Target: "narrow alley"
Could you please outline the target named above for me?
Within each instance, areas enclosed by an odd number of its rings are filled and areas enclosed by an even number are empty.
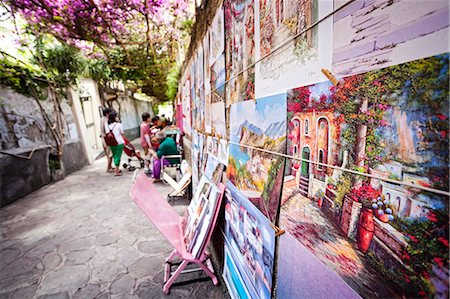
[[[48,185],[5,207],[0,210],[1,251],[0,258],[2,265],[0,288],[0,298],[165,298],[162,289],[164,260],[172,250],[170,245],[139,209],[129,196],[128,192],[132,184],[133,172],[125,171],[124,176],[118,177],[104,173],[106,158],[101,158],[83,169],[67,176],[64,180]],[[224,298],[222,288],[214,286],[209,280],[171,288],[170,298]],[[173,203],[179,213],[183,212],[188,202],[176,199]],[[160,194],[167,194],[171,188],[161,183],[156,185]]]

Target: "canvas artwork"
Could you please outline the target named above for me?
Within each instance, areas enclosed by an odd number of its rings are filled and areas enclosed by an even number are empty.
[[[256,98],[284,92],[301,84],[310,84],[323,81],[325,76],[320,72],[322,68],[330,69],[331,65],[333,22],[331,17],[324,19],[319,25],[308,29],[313,24],[328,14],[333,10],[333,1],[325,0],[303,0],[299,1],[261,0],[259,7],[259,37],[257,41],[259,45],[258,59],[265,57],[262,61],[256,64],[255,74],[256,80],[255,92]],[[290,40],[282,49],[273,52],[277,47]],[[274,53],[267,56],[270,52]]]
[[[190,90],[190,77],[189,75],[185,81],[184,81],[182,89],[182,102],[183,124],[183,130],[187,135],[191,135],[191,111]]]
[[[225,33],[224,24],[224,14],[223,9],[221,6],[217,11],[211,25],[210,36],[210,60],[211,65],[213,63],[223,54],[225,46],[225,41],[224,37]]]
[[[186,211],[185,217],[186,221],[184,224],[183,233],[184,240],[187,250],[195,257],[199,254],[199,250],[204,242],[214,214],[218,207],[217,200],[220,194],[220,189],[206,177],[202,176],[195,193]]]
[[[197,85],[196,83],[195,110],[195,118],[194,116],[195,124],[195,128],[199,131],[204,132],[205,128],[205,98],[204,79],[204,75],[203,46],[199,45],[197,48],[197,52],[196,65],[197,66],[196,73],[196,79]]]
[[[210,55],[209,30],[205,36],[203,40],[204,74],[204,79],[205,109],[204,107],[205,115],[205,132],[210,134],[212,129],[211,126],[211,81],[210,83],[211,77],[210,60]]]
[[[246,287],[242,277],[237,266],[232,257],[226,246],[225,251],[224,256],[225,254],[223,277],[229,294],[232,299],[250,299],[251,297]]]
[[[224,2],[225,24],[226,79],[229,80],[226,84],[226,91],[227,107],[231,104],[244,100],[254,99],[254,89],[255,81],[253,65],[255,61],[255,43],[254,39],[255,31],[255,13],[254,0],[238,1],[228,0]]]
[[[197,88],[196,73],[196,62],[195,58],[194,58],[190,67],[190,93],[191,117],[190,115],[191,121],[191,128],[196,129],[195,120],[195,118],[197,114],[197,104],[198,100],[196,92]]]
[[[198,165],[200,160],[200,138],[198,133],[196,130],[192,130],[192,159],[191,157],[192,163],[192,188],[195,190],[199,180],[199,169]]]
[[[224,278],[229,290],[237,290],[237,294],[249,294],[250,296],[240,296],[236,298],[271,298],[272,282],[274,267],[275,233],[266,217],[229,181],[226,183],[225,204],[225,248],[226,254],[225,261]]]
[[[223,139],[221,139],[219,140],[218,157],[220,162],[226,166],[228,165],[228,144],[227,140]]]
[[[288,125],[289,153],[301,160],[290,161],[283,189],[279,226],[287,231],[322,263],[335,272],[357,293],[363,297],[430,297],[447,298],[449,294],[449,226],[449,166],[449,87],[448,74],[449,57],[448,53],[344,78],[337,87],[325,82],[290,90],[288,94]],[[328,165],[343,167],[376,176],[371,178],[356,175],[326,166]],[[280,254],[294,249],[280,247]],[[286,281],[279,285],[290,286]],[[290,246],[295,246],[295,242],[289,242]],[[278,280],[286,280],[282,275]]]
[[[210,179],[213,183],[217,184],[221,181],[222,177],[223,169],[223,164],[214,156],[210,154],[207,154],[207,161],[204,173],[205,176]]]
[[[211,87],[212,91],[211,98],[211,102],[214,103],[225,101],[225,57],[223,53],[214,63],[211,67]]]
[[[238,145],[240,144],[247,145],[278,153],[285,153],[286,149],[286,94],[282,94],[251,101],[240,102],[232,105],[230,109],[230,132],[229,155],[227,171],[227,176],[239,190],[255,204],[271,221],[275,221],[278,209],[282,182],[283,178],[284,158],[265,152]]]
[[[221,194],[220,190],[217,186],[213,184],[210,189],[208,197],[208,201],[205,208],[205,214],[201,217],[202,219],[198,226],[199,227],[196,240],[192,248],[192,255],[197,258],[200,258],[200,256],[207,240],[208,233],[214,229],[213,224],[214,218],[214,214],[215,216],[217,210],[220,209],[221,203],[219,200]]]
[[[219,139],[214,137],[212,137],[211,142],[211,152],[210,152],[213,156],[217,158],[218,157],[219,143]]]
[[[338,9],[348,1],[335,1],[335,5],[338,12],[334,14],[333,59],[333,72],[339,76],[347,76],[423,58],[447,52],[449,48],[449,2],[445,0],[430,1],[410,0],[388,1],[367,1],[358,5],[351,5]]]
[[[226,135],[225,114],[225,104],[224,100],[219,102],[211,104],[211,114],[212,130],[212,134],[218,137],[224,138]]]

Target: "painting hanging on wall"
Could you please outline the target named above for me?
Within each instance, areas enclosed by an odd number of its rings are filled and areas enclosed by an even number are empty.
[[[280,93],[297,86],[310,84],[322,81],[324,78],[321,72],[322,67],[330,69],[331,63],[333,24],[331,17],[325,19],[316,26],[310,26],[330,13],[333,9],[333,1],[321,0],[286,1],[276,0],[261,0],[259,7],[259,34],[258,38],[259,48],[256,59],[264,58],[255,66],[255,92],[256,98]],[[273,52],[277,47],[286,42],[280,50]]]
[[[204,60],[204,83],[205,105],[205,133],[211,133],[211,84],[210,79],[211,79],[210,58],[210,54],[209,31],[207,31],[205,36],[203,40]]]
[[[274,265],[275,239],[275,232],[267,218],[229,181],[226,183],[225,204],[225,225],[224,229],[225,237],[225,250],[226,254],[225,259],[224,278],[231,295],[237,298],[271,298],[272,280]],[[243,297],[244,294],[251,295]]]
[[[228,143],[226,139],[220,139],[219,142],[218,157],[220,162],[226,166],[228,165]]]
[[[212,103],[216,103],[221,101],[225,101],[225,58],[223,53],[215,62],[211,67],[211,87],[212,91],[211,100]]]
[[[282,182],[283,178],[284,158],[265,152],[239,145],[246,145],[278,153],[285,153],[286,149],[286,93],[274,96],[268,97],[252,101],[239,102],[230,107],[230,132],[229,157],[227,171],[227,176],[239,190],[255,204],[271,221],[275,221],[278,209]]]
[[[197,83],[196,98],[198,99],[197,104],[197,114],[195,119],[196,121],[196,126],[199,131],[204,132],[205,130],[205,96],[204,73],[204,58],[203,47],[201,43],[197,49],[197,72],[196,70],[197,79],[198,85]]]
[[[374,2],[368,1],[359,5],[350,5],[340,8],[348,1],[335,1],[337,11],[334,15],[333,59],[333,71],[336,75],[343,76],[362,73],[373,70],[447,52],[449,48],[449,2],[444,0],[440,1],[420,1],[401,0],[397,1]]]
[[[221,102],[213,103],[211,105],[211,112],[212,118],[211,116],[212,128],[212,134],[218,137],[223,138],[226,136],[225,115],[225,103],[226,102],[222,101]]]
[[[191,135],[191,101],[190,92],[191,94],[190,87],[190,75],[188,71],[189,67],[188,66],[186,73],[188,73],[183,81],[182,90],[182,114],[183,130],[187,135]]]
[[[226,89],[227,107],[232,104],[244,100],[254,99],[254,86],[255,82],[253,65],[255,61],[255,43],[254,39],[255,31],[255,15],[254,0],[238,1],[226,0],[224,3],[225,25],[226,80],[229,80],[226,85]]]
[[[211,25],[210,36],[210,63],[213,63],[223,54],[225,46],[225,39],[224,18],[224,14],[223,9],[221,6],[217,11]]]
[[[301,160],[290,160],[290,172],[285,177],[280,215],[280,226],[292,235],[297,241],[344,281],[358,294],[364,297],[449,297],[449,254],[448,250],[449,230],[448,224],[449,214],[448,192],[449,188],[449,89],[448,74],[449,58],[448,53],[343,78],[337,87],[327,82],[293,89],[288,92],[288,153]],[[358,176],[326,165],[351,169],[374,177]],[[280,254],[294,249],[280,247]],[[278,285],[289,287],[289,283],[285,281]],[[286,246],[295,246],[296,242],[288,242]],[[287,279],[279,275],[279,280]],[[282,293],[288,290],[278,289]]]

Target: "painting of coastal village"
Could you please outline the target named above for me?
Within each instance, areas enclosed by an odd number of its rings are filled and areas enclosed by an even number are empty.
[[[225,29],[226,77],[228,81],[226,85],[226,91],[227,107],[231,104],[235,103],[241,100],[254,100],[254,86],[255,82],[254,73],[254,68],[250,66],[255,62],[255,29],[254,0],[237,1],[229,0],[224,1],[225,25]]]
[[[286,149],[286,93],[256,100],[241,102],[231,105],[230,112],[230,133],[229,156],[227,171],[227,176],[239,190],[255,204],[271,221],[275,221],[278,209],[281,191],[281,186],[283,178],[284,158],[259,150],[246,147],[240,145],[246,145],[278,153],[285,153]]]
[[[280,227],[286,230],[292,240],[280,247],[279,255],[290,251],[300,244],[305,247],[324,264],[339,275],[361,297],[420,297],[449,298],[449,203],[448,199],[449,163],[449,90],[448,73],[449,55],[447,53],[341,79],[337,86],[325,82],[289,90],[287,98],[288,153],[299,159],[287,161],[280,215]],[[280,282],[279,294],[286,293],[289,283]],[[296,261],[292,260],[288,266],[294,270]],[[284,272],[280,280],[290,279]],[[354,172],[343,171],[342,167]]]

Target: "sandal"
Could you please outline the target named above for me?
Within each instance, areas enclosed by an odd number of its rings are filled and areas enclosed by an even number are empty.
[[[122,173],[120,171],[118,174],[114,174],[114,176],[122,176]]]

